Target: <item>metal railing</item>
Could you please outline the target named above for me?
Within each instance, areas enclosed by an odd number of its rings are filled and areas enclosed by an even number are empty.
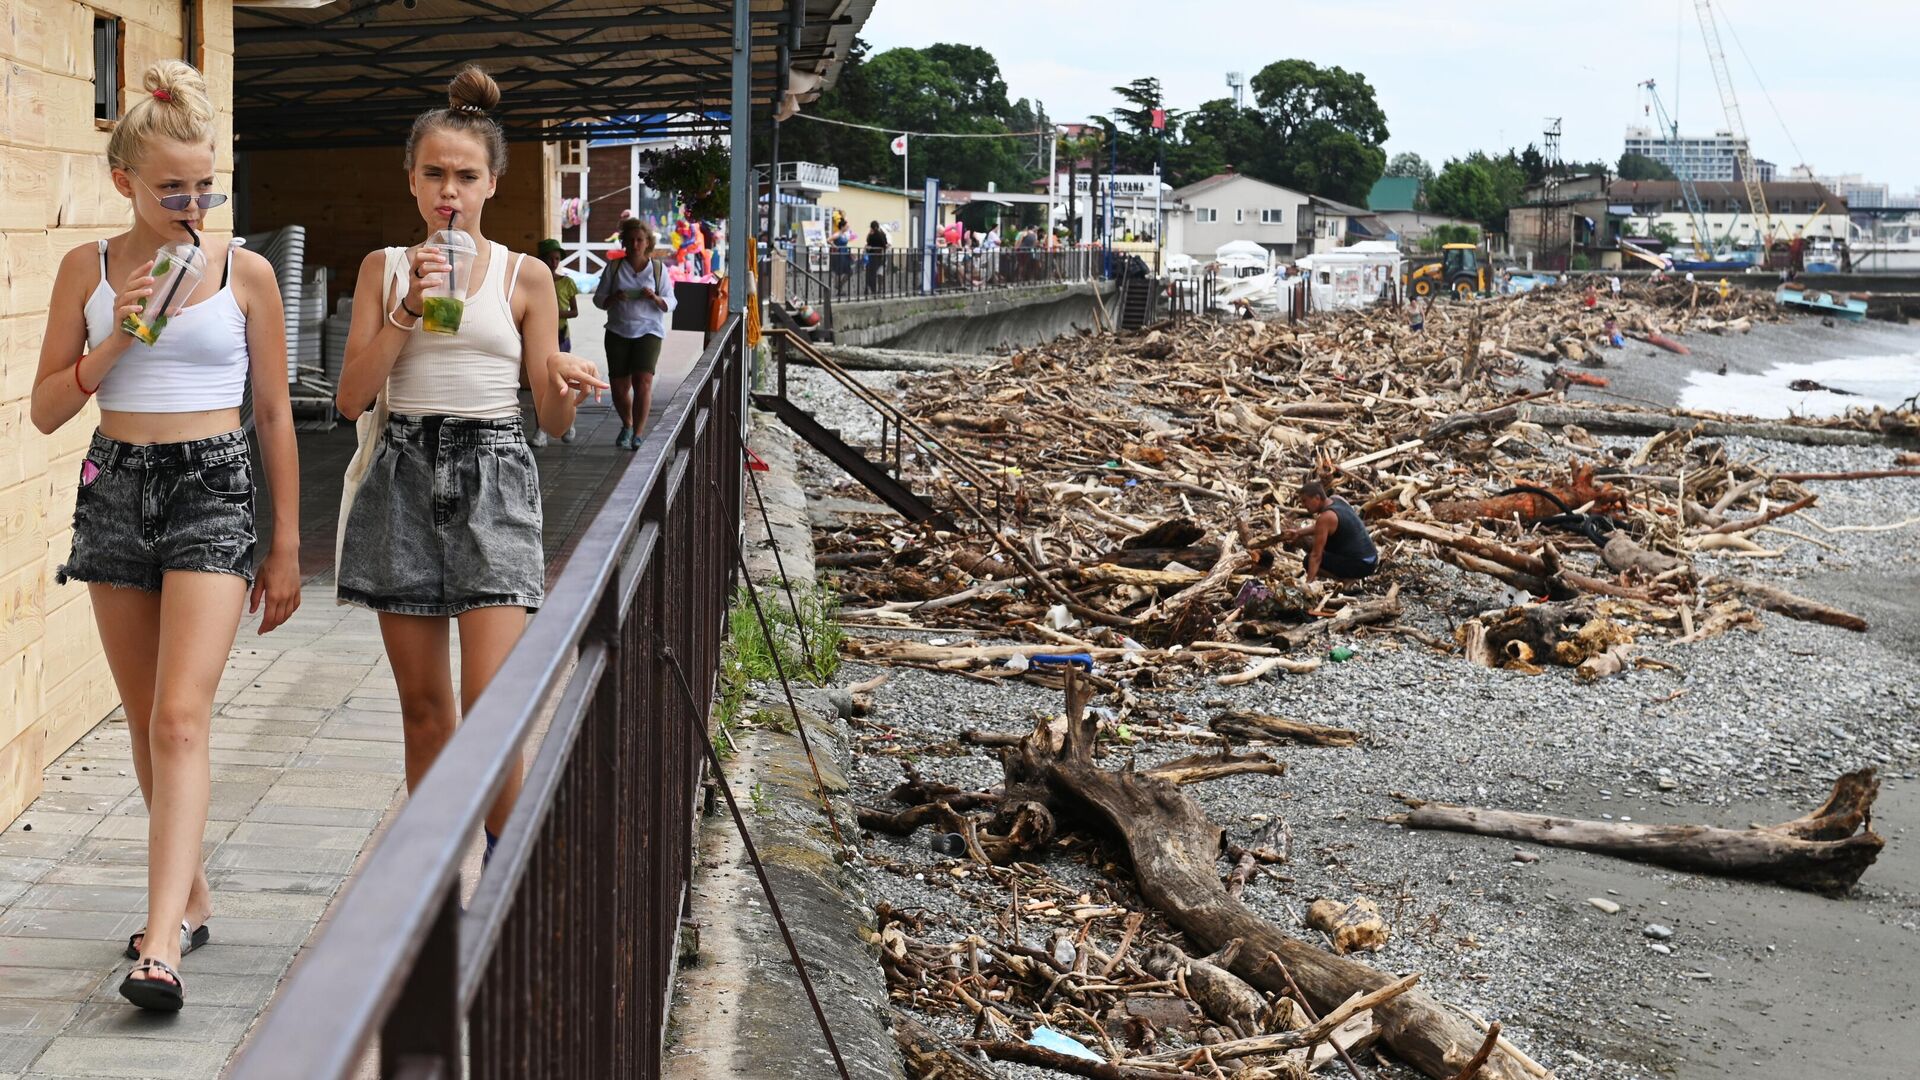
[[[770,328],[767,332],[776,364],[775,391],[779,397],[788,398],[788,365],[800,362],[822,371],[878,415],[881,425],[878,464],[903,481],[907,442],[911,442],[928,469],[946,469],[955,485],[954,501],[989,530],[998,530],[1011,503],[1011,494],[999,478],[992,476],[926,429],[886,398],[876,393],[825,354],[817,345],[786,329]]]
[[[811,247],[790,253],[790,264],[806,269],[817,281],[796,276],[788,282],[786,299],[817,305],[832,295],[843,302],[925,295],[929,254],[933,270],[933,293],[958,293],[977,289],[1013,287],[1084,281],[1103,275],[1107,252],[1097,247],[1064,248],[1055,250],[1008,248],[981,250],[958,248],[891,248],[876,253],[857,246],[850,251],[836,252],[829,248]]]
[[[376,1032],[382,1078],[527,1080],[657,1076],[692,854],[706,722],[738,552],[742,482],[743,326],[737,314],[717,333],[586,530],[525,634],[335,906],[331,921],[286,982],[230,1077],[234,1080],[342,1080],[353,1075]],[[550,702],[553,713],[518,803],[468,911],[461,908],[459,870],[504,775]]]

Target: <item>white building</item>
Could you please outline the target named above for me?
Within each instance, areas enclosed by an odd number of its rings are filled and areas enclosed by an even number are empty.
[[[1760,243],[1761,223],[1750,207],[1745,186],[1734,182],[1697,184],[1709,237],[1696,238],[1696,227],[1676,181],[1615,181],[1608,190],[1608,200],[1629,221],[1629,227],[1636,235],[1649,235],[1662,228],[1671,230],[1681,244],[1715,250],[1727,246],[1750,248]],[[1778,181],[1761,188],[1776,240],[1799,236],[1809,239],[1844,240],[1850,235],[1847,201],[1819,184],[1806,181]]]
[[[1709,136],[1683,135],[1673,139],[1649,127],[1627,127],[1625,138],[1625,152],[1650,158],[1695,181],[1736,181],[1740,179],[1737,163],[1739,153],[1748,147],[1745,140],[1736,139],[1731,132],[1721,131]],[[1759,179],[1770,179],[1763,170]]]
[[[1203,263],[1211,261],[1221,247],[1235,240],[1249,241],[1270,252],[1274,258],[1287,262],[1314,249],[1314,217],[1309,196],[1244,175],[1230,172],[1218,174],[1174,191],[1167,209],[1167,250],[1187,254]]]
[[[1810,167],[1801,164],[1790,171],[1790,178],[1817,183],[1842,196],[1851,208],[1883,208],[1896,205],[1888,184],[1868,181],[1862,174],[1815,174]]]

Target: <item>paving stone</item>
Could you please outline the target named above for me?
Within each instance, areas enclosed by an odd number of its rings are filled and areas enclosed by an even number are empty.
[[[21,1071],[32,1065],[50,1043],[51,1036],[41,1035],[0,1036],[0,1071],[9,1072]]]
[[[276,768],[285,767],[295,755],[295,751],[215,748],[209,747],[209,761],[215,766],[232,765],[265,766]]]
[[[243,822],[233,830],[230,841],[235,844],[263,844],[319,850],[357,852],[366,842],[369,830],[359,828],[293,824],[273,824],[253,822]]]
[[[0,936],[78,939],[94,941],[121,939],[142,929],[146,923],[146,912],[86,911],[20,907],[15,906],[0,915]]]
[[[209,921],[209,928],[214,940],[226,945],[245,946],[280,946],[288,958],[305,940],[318,918],[277,918],[243,917],[237,914],[219,911],[216,907],[216,913]]]
[[[226,726],[226,722],[243,720],[279,724],[317,724],[327,719],[333,710],[323,707],[279,707],[236,705],[230,704],[220,709],[215,719],[215,727],[225,730],[236,730]]]
[[[63,859],[77,847],[84,838],[79,835],[24,832],[17,825],[0,836],[0,857],[19,857],[58,860]]]
[[[59,864],[56,860],[13,856],[0,856],[0,880],[35,882]]]
[[[76,968],[9,967],[0,981],[0,1001],[12,999],[30,999],[40,1001],[78,1002],[86,999],[108,977],[112,962],[104,960],[97,965]]]
[[[208,874],[210,885],[216,893],[224,891],[250,891],[308,895],[331,896],[344,880],[344,874],[304,873],[292,871],[241,870],[209,869]]]
[[[292,771],[317,771],[333,775],[388,774],[396,776],[405,774],[403,755],[390,748],[384,756],[344,755],[340,754],[302,753],[291,764]]]
[[[126,1003],[95,1002],[80,1006],[65,1037],[100,1037],[192,1041],[231,1047],[237,1045],[255,1017],[255,1011],[251,1008],[216,1005],[199,1001],[197,980],[183,970],[188,1006],[181,1011],[168,1015],[131,1007]],[[138,1050],[129,1056],[141,1056]]]
[[[368,833],[377,825],[382,815],[380,810],[333,807],[319,807],[265,804],[254,807],[244,821],[265,824],[314,825],[356,828]]]
[[[348,758],[369,758],[384,762],[401,759],[401,740],[361,739],[328,736],[323,734],[313,738],[303,750],[303,756],[319,755]],[[396,732],[400,725],[392,724]]]
[[[209,873],[216,869],[283,871],[344,874],[351,869],[356,851],[317,851],[304,848],[269,845],[240,844],[229,842],[218,848],[207,862]]]
[[[36,805],[20,815],[9,831],[20,830],[25,834],[24,826],[31,825],[32,834],[47,835],[62,834],[83,835],[89,831],[97,820],[96,815],[85,813],[65,813],[43,810]]]
[[[80,1007],[77,1003],[66,1001],[14,1000],[0,1000],[0,1037],[40,1037],[51,1038],[59,1033]]]
[[[111,966],[124,948],[124,942],[99,938],[88,940],[17,936],[0,936],[0,968],[19,968],[104,969]]]
[[[15,908],[47,908],[59,910],[79,910],[103,912],[144,912],[147,906],[145,886],[103,885],[75,885],[44,883],[32,886],[15,904]]]
[[[299,920],[311,924],[320,918],[329,903],[327,897],[303,893],[232,889],[215,886],[212,895],[216,933],[219,925],[229,918],[251,918]]]
[[[148,1039],[134,1053],[125,1038],[114,1036],[62,1036],[50,1042],[33,1066],[40,1073],[133,1080],[216,1080],[232,1047],[202,1042]]]
[[[144,891],[148,879],[146,865],[78,864],[63,864],[48,872],[41,880],[41,884],[87,885],[107,885],[136,887]]]
[[[382,778],[388,782],[380,786],[329,784],[318,786],[304,780],[292,783],[292,776],[263,793],[259,805],[276,805],[383,810],[391,803],[393,795],[400,785],[397,777]],[[310,773],[308,777],[338,776],[342,774]]]
[[[149,821],[144,814],[137,816],[127,815],[110,815],[101,819],[90,835],[88,839],[103,840],[134,841],[145,845],[149,839]],[[209,848],[223,841],[236,825],[236,820],[209,819],[203,829],[203,844]]]
[[[210,734],[209,743],[212,750],[296,753],[306,749],[312,735],[316,733],[318,725],[298,725],[314,729],[301,734],[270,733],[254,731],[215,730]],[[248,722],[257,725],[265,722]]]
[[[401,724],[391,717],[376,722],[351,721],[335,719],[321,725],[315,734],[320,737],[334,739],[348,739],[384,743],[391,752],[404,744],[404,734]]]
[[[280,981],[276,975],[252,974],[227,974],[201,971],[188,974],[189,1013],[205,1007],[236,1007],[249,1009],[254,1015],[263,1010]],[[125,1003],[118,993],[119,978],[103,981],[94,991],[89,1000],[125,1008]]]
[[[147,844],[144,838],[138,840],[98,838],[88,837],[75,846],[67,862],[80,864],[121,865],[145,867],[147,863]]]
[[[203,972],[220,974],[277,976],[287,968],[292,958],[292,949],[251,945],[225,944],[217,940],[197,950],[183,961],[182,974],[191,982],[196,972]],[[124,967],[130,967],[132,962],[125,962]]]

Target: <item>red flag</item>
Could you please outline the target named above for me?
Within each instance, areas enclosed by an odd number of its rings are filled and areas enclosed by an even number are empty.
[[[1151,125],[1154,130],[1163,130],[1166,126],[1166,113],[1164,109],[1160,108],[1153,108],[1151,112],[1152,121]]]

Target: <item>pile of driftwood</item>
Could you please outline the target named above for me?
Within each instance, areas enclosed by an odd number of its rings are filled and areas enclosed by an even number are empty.
[[[863,828],[900,835],[931,826],[954,858],[943,873],[992,884],[991,917],[934,940],[932,917],[881,905],[878,936],[880,960],[898,1005],[896,1035],[912,1075],[919,1079],[992,1077],[978,1059],[1019,1062],[1078,1076],[1138,1080],[1196,1076],[1242,1080],[1298,1078],[1335,1060],[1362,1080],[1354,1056],[1375,1045],[1429,1077],[1527,1080],[1551,1075],[1488,1025],[1420,990],[1417,975],[1394,976],[1342,954],[1381,948],[1392,931],[1372,899],[1318,899],[1303,915],[1315,939],[1298,938],[1249,907],[1240,896],[1248,882],[1289,860],[1290,837],[1283,822],[1271,822],[1245,846],[1231,843],[1182,786],[1274,765],[1263,753],[1199,755],[1148,769],[1102,767],[1101,722],[1087,709],[1090,681],[1068,675],[1065,718],[1042,718],[1030,733],[1002,743],[1003,785],[989,791],[966,791],[927,782],[912,772],[890,796],[907,810],[862,809]],[[1068,887],[1031,860],[1070,841],[1085,847],[1088,833],[1116,838],[1132,871],[1132,888],[1091,893]],[[972,1028],[969,1039],[946,1039],[924,1027],[906,1011],[959,1016]],[[1262,716],[1228,713],[1215,727],[1264,733]],[[1147,910],[1132,910],[1118,897],[1136,894]]]
[[[1019,353],[991,368],[921,378],[907,387],[904,411],[939,441],[906,477],[952,511],[951,521],[909,526],[889,518],[818,533],[819,564],[838,571],[847,621],[881,626],[986,630],[1128,667],[1188,666],[1230,683],[1308,667],[1329,633],[1394,633],[1489,664],[1531,669],[1557,662],[1597,678],[1643,661],[1637,643],[1648,634],[1687,642],[1753,623],[1755,607],[1863,630],[1858,618],[1737,575],[1697,572],[1696,555],[1765,560],[1784,542],[1822,544],[1791,517],[1816,503],[1814,484],[1861,474],[1795,475],[1737,459],[1686,416],[1636,428],[1638,412],[1552,403],[1552,391],[1519,392],[1503,375],[1510,345],[1540,351],[1592,318],[1577,292],[1562,289],[1483,303],[1440,305],[1418,333],[1388,310],[1328,315],[1303,325],[1194,321],[1172,329],[1068,339]],[[1382,551],[1383,573],[1356,590],[1304,583],[1302,562],[1281,534],[1302,521],[1295,493],[1314,478],[1363,512]],[[1407,624],[1392,584],[1429,571],[1435,559],[1498,583],[1517,606],[1552,600],[1550,613],[1486,615],[1448,641]],[[969,671],[984,677],[1031,677],[1014,652],[935,640],[854,643],[867,659]],[[1690,287],[1634,285],[1634,299],[1602,302],[1625,324],[1669,328],[1719,307],[1773,318],[1741,293],[1693,308]],[[1647,432],[1638,446],[1603,446],[1590,430]]]

